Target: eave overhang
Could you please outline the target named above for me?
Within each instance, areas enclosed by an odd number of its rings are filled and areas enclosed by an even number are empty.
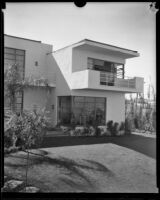
[[[83,40],[75,44],[73,44],[72,48],[77,48],[75,49],[90,51],[106,55],[106,54],[109,55],[117,56],[121,58],[126,59],[136,57],[140,56],[138,55],[140,54],[136,51],[131,50],[114,46],[103,43],[96,42],[91,40],[86,39],[84,40]]]

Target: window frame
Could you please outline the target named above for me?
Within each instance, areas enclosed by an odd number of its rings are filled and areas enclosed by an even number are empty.
[[[6,46],[4,48],[4,67],[7,60],[9,60],[14,61],[16,65],[16,61],[20,61],[23,62],[22,67],[22,73],[23,71],[22,75],[22,79],[26,78],[25,77],[25,66],[26,54],[26,50],[22,49],[15,48]],[[16,103],[16,108],[17,110],[17,104],[19,105],[20,104],[21,104],[20,108],[21,106],[20,111],[24,110],[23,109],[24,99],[24,91],[22,91],[21,94],[21,103],[18,102],[18,103]],[[8,55],[6,54],[10,55],[14,55],[14,59],[11,59],[5,58],[5,55]],[[11,53],[7,52],[7,49],[10,49],[14,51],[14,53]],[[21,60],[17,59],[17,56],[19,56],[23,57],[23,60]],[[24,53],[17,53],[17,51],[20,51]],[[7,109],[8,111],[8,107],[6,107]],[[19,112],[19,107],[18,110]],[[17,98],[19,98],[18,96]],[[9,106],[11,106],[10,104]]]

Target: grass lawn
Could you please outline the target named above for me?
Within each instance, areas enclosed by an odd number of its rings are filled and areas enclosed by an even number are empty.
[[[28,179],[29,184],[40,188],[44,192],[114,192],[118,192],[123,193],[127,192],[132,193],[153,193],[158,192],[156,185],[156,161],[152,156],[148,156],[137,151],[134,148],[124,147],[126,145],[119,145],[110,141],[108,143],[84,145],[43,148],[40,150],[41,156],[30,155]],[[17,179],[24,180],[25,174],[26,155],[23,151],[6,156],[4,161],[5,167],[5,174]],[[117,141],[123,138],[116,138]],[[141,146],[143,146],[142,142]]]

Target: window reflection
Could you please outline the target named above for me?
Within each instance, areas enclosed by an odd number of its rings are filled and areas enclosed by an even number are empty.
[[[105,98],[97,97],[91,97],[69,96],[67,97],[59,97],[59,119],[60,123],[65,124],[69,124],[74,121],[75,124],[80,125],[88,125],[86,124],[92,125],[96,122],[99,124],[104,124],[105,122],[105,110],[106,100]]]

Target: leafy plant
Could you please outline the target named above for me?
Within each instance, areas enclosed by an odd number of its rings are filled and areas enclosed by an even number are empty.
[[[11,109],[11,110],[14,114],[16,110],[16,93],[22,91],[22,86],[23,88],[22,81],[23,81],[21,76],[19,72],[19,69],[17,64],[13,64],[15,65],[12,65],[5,71],[4,76],[4,95],[5,97],[10,99]]]
[[[119,133],[118,132],[119,123],[115,122],[113,125],[112,131],[112,135],[115,136]]]
[[[98,125],[95,130],[95,136],[97,136],[97,137],[101,135],[101,131],[99,127],[98,129]]]
[[[38,112],[34,110],[35,111],[25,111],[18,115],[19,114],[13,114],[9,121],[7,123],[5,129],[5,137],[6,139],[4,143],[7,147],[7,137],[8,139],[9,137],[12,142],[10,144],[14,146],[18,146],[24,149],[28,149],[34,145],[37,146],[41,143],[46,130],[46,128],[49,122],[46,116],[45,110],[43,110],[40,112]],[[16,138],[16,142],[14,145],[13,143],[14,138]]]
[[[110,119],[107,123],[107,129],[111,134],[112,136],[113,134],[113,121],[111,120]]]
[[[121,122],[119,129],[119,131],[121,131],[125,130],[125,123],[123,122]]]
[[[126,118],[125,121],[125,134],[131,134],[131,124],[130,120]]]

